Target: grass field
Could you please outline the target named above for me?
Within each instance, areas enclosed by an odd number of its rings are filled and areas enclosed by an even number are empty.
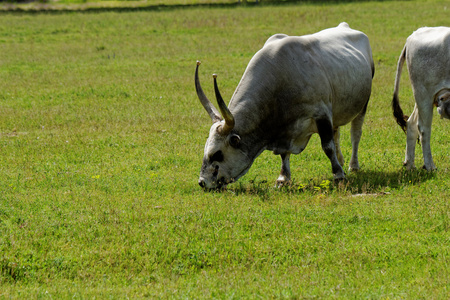
[[[438,172],[428,173],[420,169],[409,172],[402,168],[406,138],[392,117],[390,106],[397,60],[407,36],[420,26],[450,25],[448,17],[450,6],[447,1],[380,2],[179,9],[89,13],[0,13],[0,299],[169,298],[306,298],[447,299],[450,295],[450,190],[449,122],[435,116],[431,144]],[[303,35],[338,25],[342,21],[366,33],[371,41],[376,70],[360,148],[361,172],[348,174],[348,180],[338,185],[333,184],[330,163],[321,149],[318,136],[314,136],[303,154],[291,158],[293,186],[280,189],[274,187],[280,168],[280,158],[266,151],[257,159],[248,174],[222,192],[203,192],[197,184],[204,146],[211,122],[195,95],[194,72],[197,58],[202,61],[201,78],[205,92],[213,99],[212,73],[218,73],[222,95],[229,99],[251,57],[272,34],[281,32],[292,35]],[[403,73],[400,100],[406,113],[412,112],[413,102],[407,72]],[[347,126],[341,129],[342,150],[347,161],[352,150]],[[423,164],[421,149],[418,145],[416,166]]]
[[[117,11],[146,10],[158,10],[170,8],[175,8],[204,7],[213,6],[229,7],[244,6],[260,4],[261,0],[258,1],[254,0],[243,1],[235,0],[116,0],[29,0],[9,0],[0,2],[0,11],[32,12],[44,12],[48,11],[55,12],[94,12]],[[270,4],[293,2],[292,0],[265,0],[263,4]]]

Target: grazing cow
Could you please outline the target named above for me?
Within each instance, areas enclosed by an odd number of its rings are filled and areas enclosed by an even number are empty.
[[[210,102],[201,88],[198,76],[199,61],[195,73],[195,83],[198,97],[213,121],[205,147],[199,182],[200,187],[210,189],[219,188],[235,181],[247,172],[255,159],[263,150],[270,150],[281,156],[282,161],[281,172],[277,181],[278,186],[290,182],[290,169],[289,162],[290,154],[299,154],[304,150],[313,133],[319,133],[323,150],[331,162],[333,175],[336,180],[345,178],[343,167],[344,159],[339,147],[339,127],[351,122],[352,154],[349,169],[357,171],[360,167],[358,161],[358,147],[362,131],[362,126],[370,94],[374,67],[370,45],[367,36],[361,32],[352,29],[344,22],[338,26],[310,35],[292,37],[282,34],[277,34],[269,38],[261,50],[256,53],[249,63],[227,107],[222,98],[214,74],[214,88],[220,112]]]
[[[407,38],[406,43],[400,56],[398,63],[392,105],[394,116],[399,124],[405,132],[407,136],[406,151],[404,164],[408,170],[414,168],[415,152],[415,144],[419,137],[422,143],[422,148],[424,163],[423,168],[429,171],[436,169],[432,157],[430,143],[432,118],[433,114],[433,106],[437,106],[437,110],[441,118],[445,118],[450,119],[450,27],[441,27],[429,28],[425,27],[419,29]],[[409,118],[404,115],[399,103],[398,94],[402,69],[405,59],[406,61],[415,100],[414,110]]]

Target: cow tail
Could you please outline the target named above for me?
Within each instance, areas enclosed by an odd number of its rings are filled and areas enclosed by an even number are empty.
[[[398,95],[402,70],[406,57],[406,44],[399,58],[399,59],[397,67],[397,71],[395,81],[395,85],[392,102],[392,106],[394,118],[395,118],[398,125],[401,126],[402,130],[406,133],[406,131],[408,116],[404,115],[404,114],[400,106]]]

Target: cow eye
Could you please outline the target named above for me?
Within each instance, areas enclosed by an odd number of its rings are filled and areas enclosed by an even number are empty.
[[[240,137],[238,135],[234,134],[232,135],[231,135],[229,139],[229,143],[232,147],[237,148],[239,147],[240,143]]]
[[[222,162],[224,158],[222,151],[220,151],[220,150],[216,152],[211,156],[210,161],[211,163],[215,161],[218,162]]]

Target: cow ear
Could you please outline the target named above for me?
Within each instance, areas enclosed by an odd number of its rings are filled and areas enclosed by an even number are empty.
[[[239,147],[241,138],[236,134],[231,134],[229,137],[229,143],[232,147],[236,148]]]

